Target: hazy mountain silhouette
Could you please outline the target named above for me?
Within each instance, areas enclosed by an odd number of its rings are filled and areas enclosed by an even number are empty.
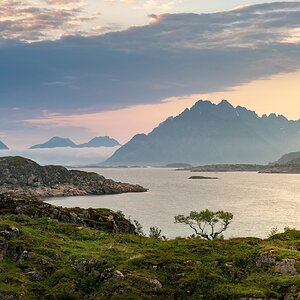
[[[103,147],[112,147],[120,145],[118,141],[114,139],[107,136],[103,137],[96,137],[89,141],[89,142],[77,145],[73,141],[68,138],[56,137],[51,138],[50,140],[42,144],[38,144],[31,147],[30,148],[30,149],[51,148],[60,148],[64,147],[79,148]]]
[[[112,147],[119,146],[120,144],[118,141],[108,136],[98,136],[100,137],[96,137],[89,141],[89,142],[78,145],[78,147],[82,148],[89,147]]]
[[[104,162],[105,165],[158,165],[177,162],[184,162],[192,164],[235,163],[267,163],[274,160],[287,151],[294,151],[300,148],[300,121],[289,121],[284,116],[272,114],[260,117],[254,112],[240,106],[235,108],[228,101],[224,100],[217,105],[207,101],[199,100],[191,109],[187,109],[178,116],[169,118],[147,135],[143,134],[136,135],[130,141],[115,152],[113,156]]]
[[[296,152],[294,152],[288,153],[282,156],[280,159],[273,163],[274,164],[300,164],[300,151]]]
[[[9,149],[1,140],[0,143],[0,150],[8,150]]]
[[[68,138],[56,137],[54,137],[52,138],[46,142],[41,144],[33,145],[30,149],[50,148],[55,148],[68,147],[72,147],[72,148],[76,147],[76,145],[73,141]]]

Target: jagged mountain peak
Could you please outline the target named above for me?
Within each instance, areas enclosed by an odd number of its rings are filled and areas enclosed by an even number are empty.
[[[216,105],[210,101],[208,100],[201,100],[203,99],[199,100],[193,105],[189,111],[194,112],[196,111],[197,112],[211,111],[215,109]]]
[[[227,109],[235,109],[231,103],[224,99],[216,106]]]
[[[198,100],[190,110],[190,115],[193,115],[197,117],[200,115],[203,117],[210,118],[214,117],[215,118],[220,118],[218,117],[227,118],[234,118],[238,116],[238,115],[235,108],[231,103],[226,100],[222,100],[217,104],[214,103],[209,100]]]
[[[241,106],[237,106],[236,109],[235,109],[239,117],[243,118],[254,119],[252,120],[259,118],[259,117],[255,111],[253,111]]]
[[[207,100],[199,100],[190,108],[173,118],[169,118],[147,135],[138,135],[122,147],[116,151],[114,155],[104,163],[108,165],[162,165],[172,162],[184,162],[192,164],[237,163],[267,163],[274,160],[285,152],[300,149],[300,121],[288,121],[284,116],[259,117],[255,112],[240,106],[234,107],[226,99],[217,104]]]

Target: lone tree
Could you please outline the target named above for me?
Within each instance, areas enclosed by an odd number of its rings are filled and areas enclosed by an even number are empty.
[[[199,212],[193,211],[192,210],[188,216],[181,215],[175,216],[175,223],[179,223],[187,225],[194,230],[196,236],[209,240],[213,240],[222,237],[222,233],[227,229],[233,218],[233,213],[221,211],[213,212],[207,209]]]

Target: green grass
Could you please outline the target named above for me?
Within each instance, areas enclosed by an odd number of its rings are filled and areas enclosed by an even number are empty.
[[[209,299],[238,299],[242,297],[271,297],[280,299],[285,295],[296,295],[300,290],[300,275],[276,274],[273,265],[256,266],[256,261],[261,254],[271,253],[279,260],[285,258],[293,258],[297,260],[297,269],[299,273],[300,250],[300,232],[296,230],[289,230],[283,234],[279,234],[267,240],[262,240],[255,238],[238,238],[227,240],[206,241],[198,239],[186,239],[180,238],[164,241],[128,234],[115,234],[90,228],[79,227],[73,224],[60,222],[46,218],[32,219],[26,216],[6,215],[0,216],[0,231],[11,226],[20,229],[20,235],[9,241],[9,252],[0,263],[0,295],[23,295],[23,299]],[[24,261],[14,257],[15,252],[19,254],[26,249],[32,258]],[[74,268],[75,260],[87,262],[84,270]],[[117,270],[125,274],[123,280],[107,274]],[[33,280],[27,270],[38,272],[41,276],[40,280]],[[162,284],[162,288],[157,288],[151,280],[156,279]]]

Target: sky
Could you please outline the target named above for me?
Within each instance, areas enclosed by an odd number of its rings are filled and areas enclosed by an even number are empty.
[[[0,0],[0,139],[13,149],[19,149],[43,142],[53,136],[69,137],[79,143],[100,135],[110,135],[125,144],[135,133],[147,133],[168,117],[176,115],[200,99],[208,99],[216,103],[225,98],[234,105],[242,105],[260,114],[276,112],[292,119],[300,119],[300,1],[279,2],[220,0],[173,0],[168,1],[144,0],[33,0]]]

